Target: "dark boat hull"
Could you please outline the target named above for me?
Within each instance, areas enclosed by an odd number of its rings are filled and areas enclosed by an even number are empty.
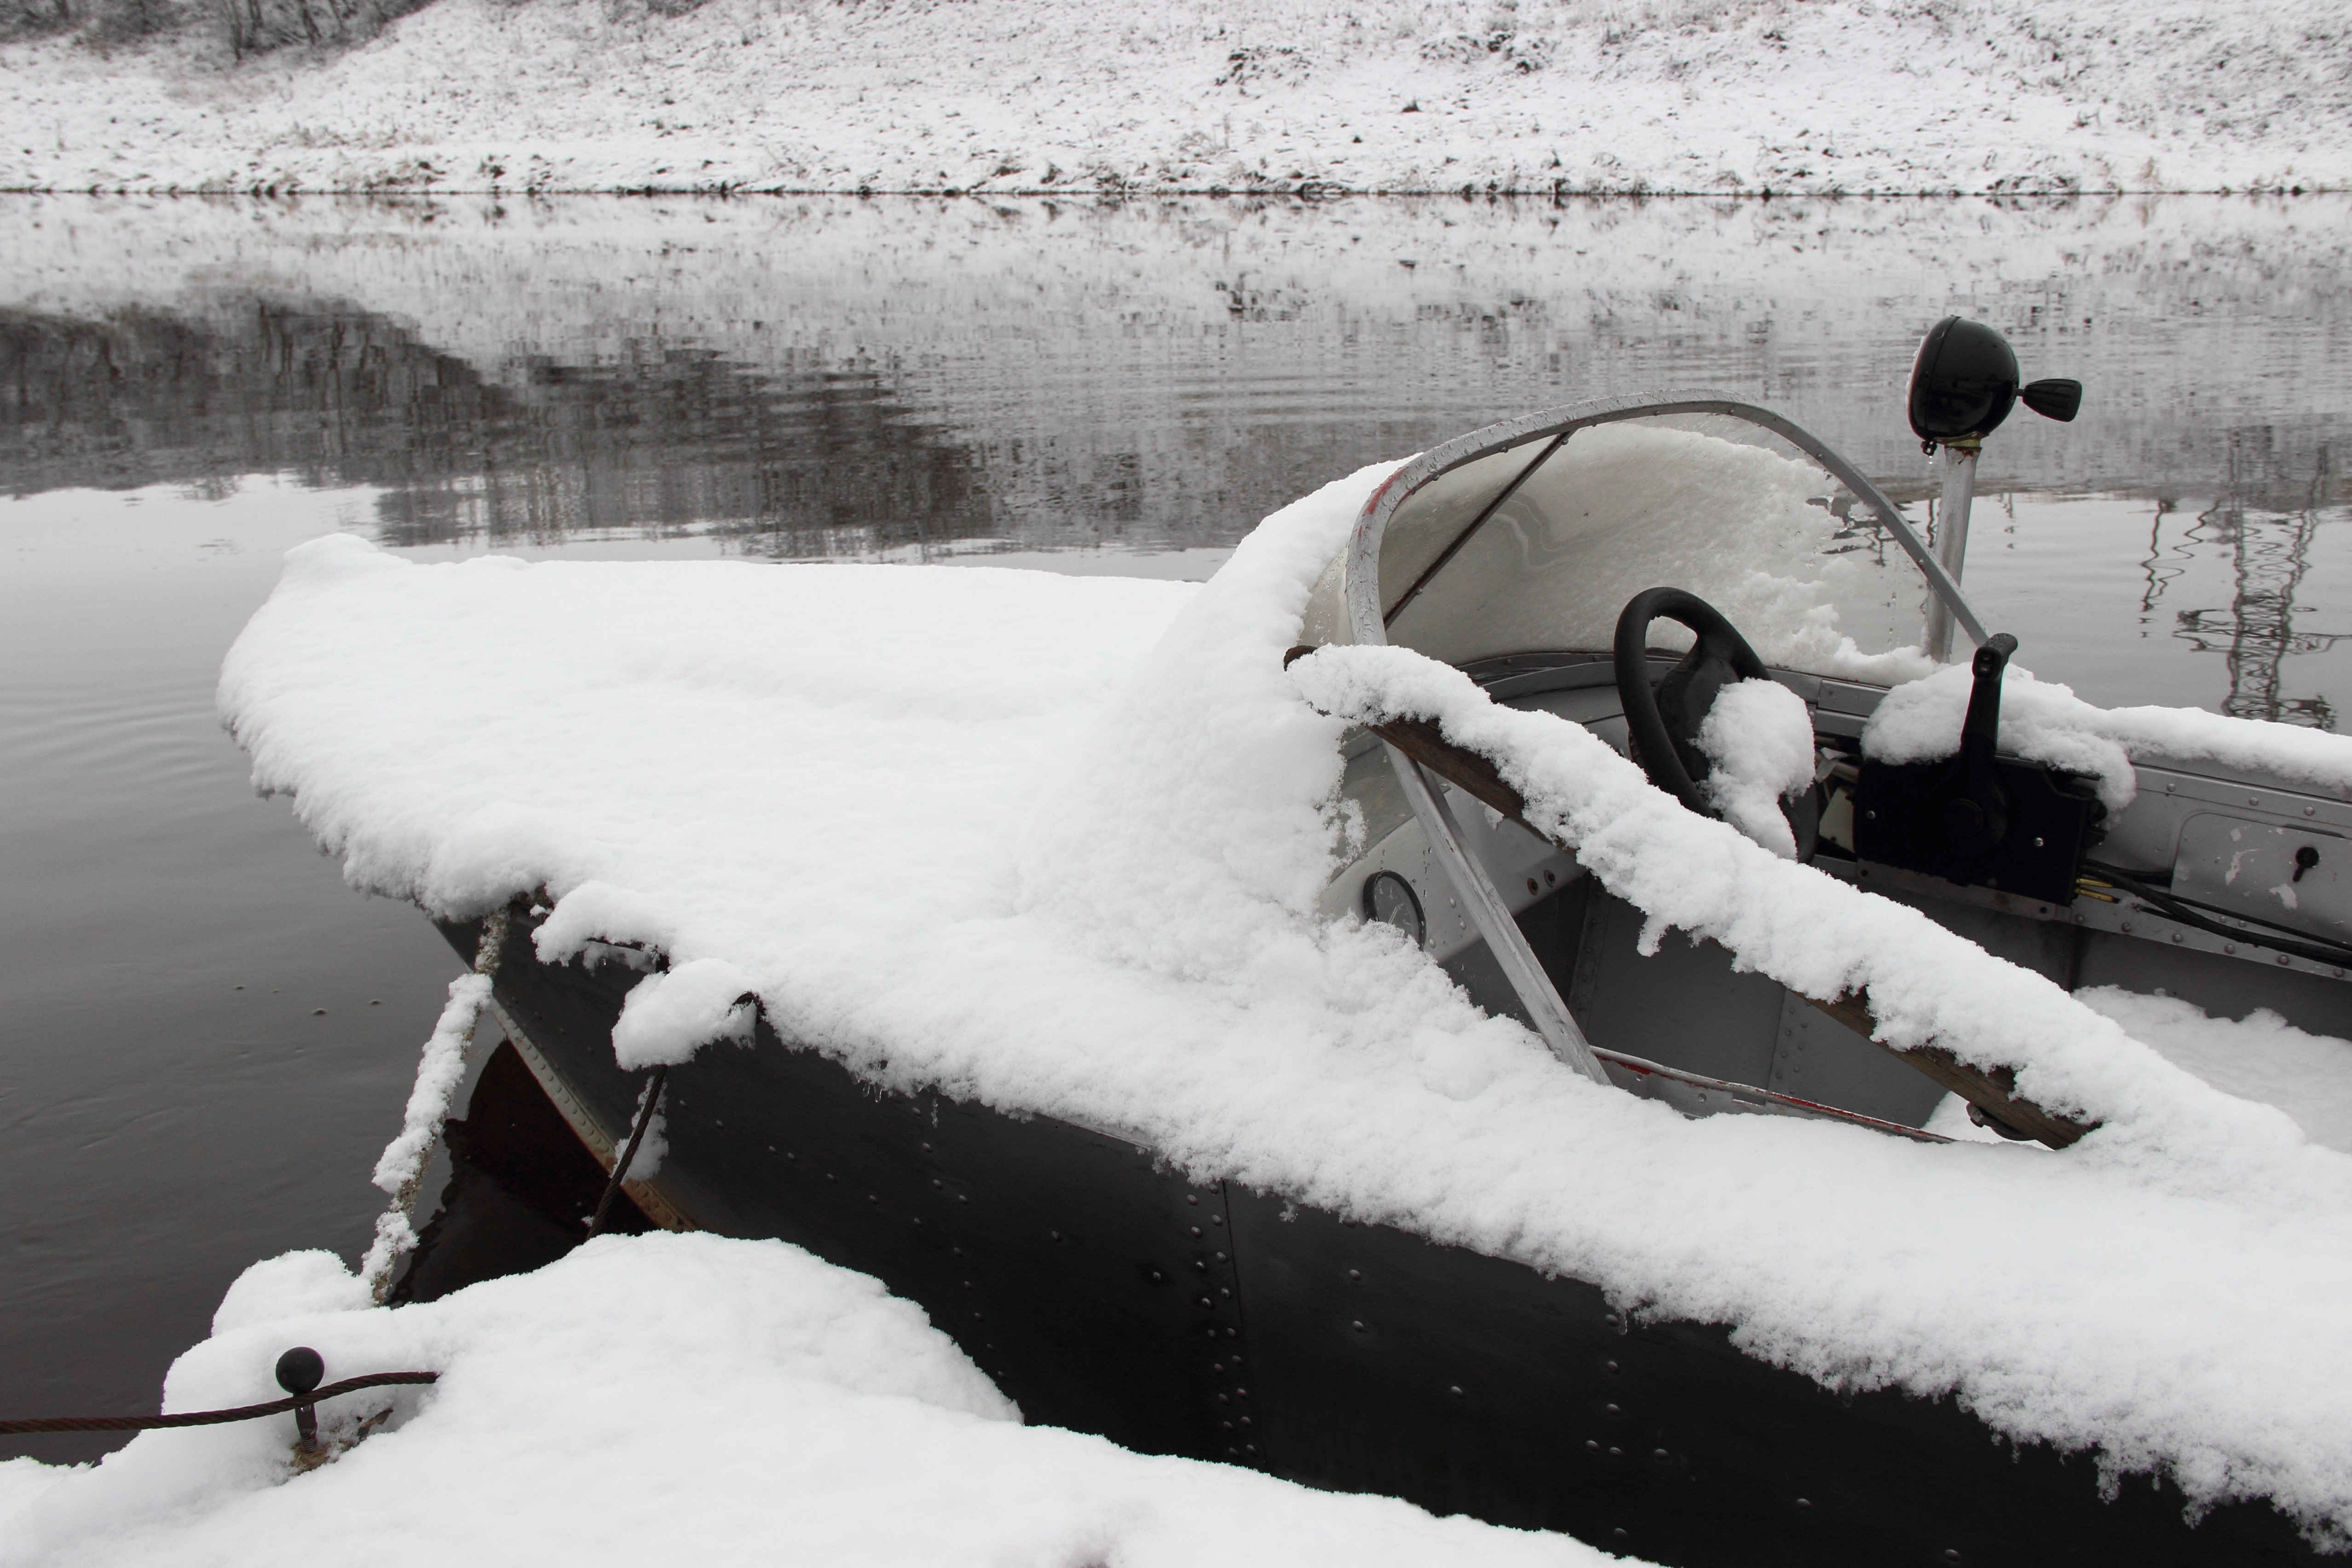
[[[660,1193],[701,1229],[786,1241],[879,1280],[928,1312],[1034,1422],[1098,1433],[1136,1450],[1238,1463],[1321,1488],[1391,1493],[1433,1510],[1568,1534],[1669,1564],[2243,1563],[2312,1560],[2295,1529],[2265,1504],[2232,1505],[2189,1524],[2177,1490],[2139,1478],[2103,1502],[2090,1458],[2006,1446],[1958,1405],[1882,1392],[1843,1397],[1740,1353],[1719,1325],[1624,1321],[1595,1286],[1231,1186],[1194,1184],[1126,1141],[1045,1118],[1017,1119],[942,1096],[879,1091],[813,1050],[791,1048],[762,1022],[751,1047],[712,1047],[670,1074]],[[495,991],[551,1096],[593,1120],[607,1142],[624,1135],[641,1082],[614,1065],[608,1037],[634,973],[536,963],[526,942],[509,940]],[[452,924],[444,933],[470,957],[477,930]]]

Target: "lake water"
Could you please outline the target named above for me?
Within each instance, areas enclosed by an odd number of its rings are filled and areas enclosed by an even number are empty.
[[[346,528],[418,559],[481,553],[930,561],[1204,577],[1260,515],[1328,479],[1515,413],[1598,394],[1704,384],[1775,405],[1849,454],[1926,521],[1928,471],[1902,419],[1902,389],[1920,333],[1954,310],[2000,325],[2032,375],[2078,376],[2085,412],[2065,427],[2021,413],[1987,447],[1968,582],[1989,623],[2021,637],[2021,662],[2100,702],[2184,702],[2333,729],[2351,694],[2352,202],[2173,197],[2099,202],[1068,204],[887,201],[287,204],[6,199],[0,209],[0,1415],[142,1412],[239,1268],[290,1247],[358,1252],[382,1199],[367,1183],[456,961],[415,911],[349,891],[279,803],[255,799],[210,699],[216,665],[294,542]],[[110,1444],[59,1438],[0,1450],[85,1458]]]

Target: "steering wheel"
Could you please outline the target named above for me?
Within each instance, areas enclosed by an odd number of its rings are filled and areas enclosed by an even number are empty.
[[[1721,689],[1739,679],[1769,678],[1759,655],[1719,611],[1694,595],[1673,587],[1654,587],[1634,595],[1621,613],[1613,637],[1613,674],[1636,761],[1653,783],[1703,816],[1717,815],[1698,785],[1711,772],[1711,763],[1696,743],[1700,728]],[[1649,678],[1646,647],[1648,626],[1657,617],[1674,620],[1694,633],[1696,644],[1654,689]],[[1820,793],[1817,787],[1795,802],[1784,802],[1801,861],[1811,858],[1818,833]]]

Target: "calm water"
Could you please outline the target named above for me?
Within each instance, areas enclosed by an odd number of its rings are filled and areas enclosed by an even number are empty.
[[[1957,310],[2011,332],[2030,374],[2075,374],[2089,388],[2082,421],[2061,428],[2023,415],[1989,447],[1970,556],[1971,592],[2030,666],[2102,701],[2178,701],[2334,728],[2352,693],[2352,213],[2344,200],[2100,203],[1386,204],[571,203],[539,206],[10,201],[0,236],[0,1415],[140,1411],[242,1266],[293,1246],[357,1253],[380,1199],[366,1183],[455,961],[415,911],[349,892],[278,803],[256,800],[210,707],[216,663],[294,542],[341,527],[420,557],[480,552],[927,560],[1203,577],[1260,515],[1325,479],[1512,413],[1600,393],[1707,384],[1773,404],[1852,454],[1926,520],[1927,469],[1901,419],[1902,383],[1924,327]],[[62,1439],[22,1451],[86,1457],[98,1444]]]

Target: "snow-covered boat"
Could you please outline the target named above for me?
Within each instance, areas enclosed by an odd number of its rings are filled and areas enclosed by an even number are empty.
[[[2298,1561],[2352,1541],[2352,1173],[2322,1111],[2352,1018],[2352,743],[2188,710],[2099,710],[2014,668],[1955,579],[1864,474],[1769,409],[1697,394],[1583,404],[1486,428],[1277,513],[1200,595],[905,569],[793,569],[399,564],[348,540],[306,548],[229,663],[223,700],[266,784],[285,789],[360,883],[422,901],[470,961],[490,910],[509,909],[492,1005],[533,1079],[602,1166],[659,1110],[627,1189],[654,1224],[793,1242],[919,1303],[1033,1420],[1578,1537],[1663,1563]],[[1076,679],[1087,695],[1055,718],[1040,696]]]

